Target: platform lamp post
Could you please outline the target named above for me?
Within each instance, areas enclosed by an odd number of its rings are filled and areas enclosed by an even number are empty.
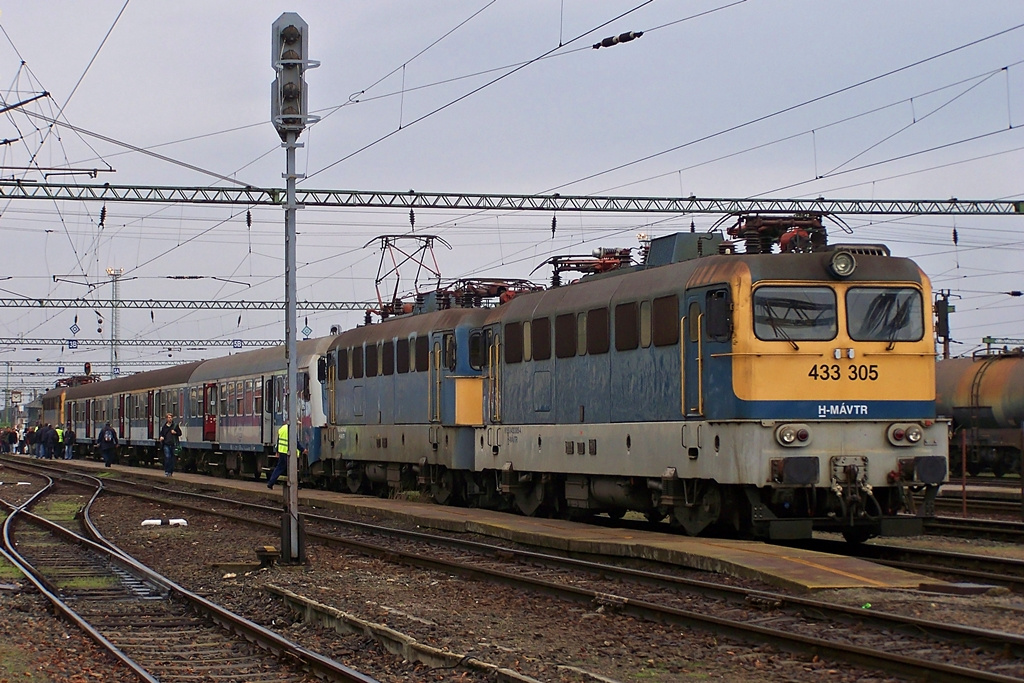
[[[308,25],[297,13],[285,12],[272,25],[272,65],[276,73],[271,92],[271,119],[282,140],[286,155],[285,247],[285,283],[286,305],[285,316],[286,394],[288,437],[288,452],[287,484],[283,489],[286,500],[285,513],[282,519],[282,562],[305,563],[304,533],[298,509],[297,404],[299,387],[296,352],[297,299],[296,288],[296,210],[303,207],[296,202],[296,180],[304,176],[295,172],[295,150],[303,146],[296,141],[304,127],[320,118],[308,114],[307,97],[304,73],[307,68],[315,68],[320,64],[308,59]]]

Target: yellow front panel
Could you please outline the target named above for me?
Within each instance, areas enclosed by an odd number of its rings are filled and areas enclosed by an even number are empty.
[[[825,285],[834,288],[839,303],[836,338],[828,341],[796,341],[797,350],[789,342],[780,340],[762,341],[752,334],[735,335],[733,350],[733,390],[739,399],[752,401],[793,400],[824,400],[837,401],[870,400],[932,401],[935,397],[935,358],[929,302],[931,294],[926,284],[921,291],[925,305],[924,333],[921,340],[912,342],[854,341],[849,338],[844,302],[846,288],[876,285],[896,285],[911,287],[915,285],[898,283],[832,282],[812,283],[804,281],[799,285]],[[736,297],[734,316],[737,325],[749,325],[753,317],[751,288],[741,286]]]
[[[483,388],[484,381],[482,377],[470,377],[466,378],[455,378],[455,425],[483,425],[483,403],[484,399]]]

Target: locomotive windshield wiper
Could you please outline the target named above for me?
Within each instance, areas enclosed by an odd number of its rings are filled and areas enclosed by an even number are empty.
[[[770,304],[766,304],[764,307],[767,320],[773,331],[777,337],[780,337],[790,343],[794,350],[799,351],[799,347],[795,341],[790,337],[783,327],[778,324],[776,317]]]

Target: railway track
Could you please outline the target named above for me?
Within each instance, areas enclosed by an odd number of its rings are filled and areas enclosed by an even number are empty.
[[[726,585],[653,571],[646,571],[562,557],[306,513],[308,540],[386,559],[391,562],[451,574],[553,596],[566,601],[588,604],[642,619],[690,626],[745,640],[843,661],[914,678],[955,681],[1009,681],[1024,678],[1024,637],[1016,635],[848,607],[814,599]],[[147,501],[218,515],[243,524],[279,525],[278,508],[217,496],[172,491],[162,487],[149,487],[151,492],[142,496]],[[237,506],[237,511],[225,511],[226,505]]]
[[[30,506],[43,504],[56,493],[52,482],[40,487],[36,495],[19,505],[2,501],[8,512],[3,528],[5,558],[19,568],[64,618],[72,622],[145,681],[245,680],[255,682],[304,683],[322,679],[368,683],[375,680],[305,649],[186,590],[141,565],[114,548],[80,536],[63,525],[28,511]]]
[[[925,533],[937,535],[960,538],[980,538],[1015,543],[1024,543],[1024,523],[1017,521],[955,517],[951,516],[941,516],[925,522]]]

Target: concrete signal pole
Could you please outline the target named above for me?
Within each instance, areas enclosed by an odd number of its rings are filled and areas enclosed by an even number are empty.
[[[297,13],[285,12],[272,25],[272,65],[277,75],[272,85],[271,104],[272,121],[282,140],[286,153],[285,247],[285,288],[286,292],[285,331],[285,348],[287,371],[286,391],[288,438],[288,454],[287,485],[283,487],[286,503],[285,515],[282,520],[282,561],[302,564],[306,560],[304,537],[298,506],[297,408],[299,387],[296,348],[297,301],[296,294],[296,210],[303,207],[296,202],[296,180],[302,176],[295,171],[295,150],[303,146],[296,141],[304,127],[320,118],[308,114],[307,97],[304,71],[320,64],[308,59],[308,26]]]

